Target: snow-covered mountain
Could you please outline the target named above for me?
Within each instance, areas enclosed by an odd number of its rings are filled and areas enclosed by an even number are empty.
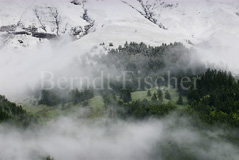
[[[0,0],[0,19],[1,47],[8,45],[15,47],[24,47],[36,44],[48,40],[59,38],[65,35],[72,37],[72,41],[89,42],[93,45],[104,42],[112,42],[118,44],[124,43],[126,41],[143,41],[150,44],[155,45],[177,41],[185,42],[191,44],[196,44],[213,40],[220,41],[226,35],[232,33],[234,37],[238,33],[239,19],[239,2],[231,0],[204,0],[200,1],[194,0],[106,0],[16,0]]]
[[[39,71],[59,69],[68,65],[72,59],[81,53],[86,51],[95,52],[99,52],[101,48],[110,48],[109,43],[113,43],[114,47],[123,44],[127,41],[142,42],[152,45],[160,45],[163,43],[180,42],[184,43],[187,47],[192,47],[198,51],[200,58],[206,62],[214,63],[220,66],[226,66],[232,71],[239,74],[238,55],[239,45],[237,45],[239,38],[239,0],[134,0],[0,0],[0,92],[10,91],[6,83],[18,81],[13,88],[11,92],[15,92],[16,88],[20,90],[24,83],[28,85],[34,80],[32,78],[39,77]]]

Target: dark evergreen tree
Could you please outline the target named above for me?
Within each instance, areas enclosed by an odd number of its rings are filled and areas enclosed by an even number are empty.
[[[181,95],[180,95],[178,100],[177,101],[178,106],[179,105],[183,105],[183,99]]]
[[[159,118],[168,114],[169,114],[169,112],[174,110],[176,108],[174,105],[168,104],[163,104],[152,102],[145,100],[141,101],[137,100],[138,101],[134,101],[131,103],[129,103],[124,106],[125,110],[126,111],[122,114],[125,115],[127,117],[132,117],[130,116],[137,118],[137,119],[141,119],[152,116],[154,117],[158,117]]]
[[[60,101],[57,96],[53,91],[46,90],[42,90],[41,97],[40,101],[39,99],[39,104],[43,104],[45,105],[52,106],[56,105],[60,103]]]
[[[54,160],[54,158],[50,156],[48,156],[47,155],[46,160]]]
[[[169,100],[171,100],[171,96],[168,90],[165,92],[165,98]]]
[[[131,92],[127,89],[123,89],[125,90],[121,90],[120,97],[123,101],[125,103],[127,103],[131,101],[132,100],[131,96]]]
[[[154,93],[151,99],[153,101],[157,101],[157,97],[156,93]]]
[[[160,88],[159,90],[158,88],[157,95],[158,98],[161,102],[163,99],[163,93]]]

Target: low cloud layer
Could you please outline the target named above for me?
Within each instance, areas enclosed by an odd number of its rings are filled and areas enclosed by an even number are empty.
[[[97,160],[101,159],[108,160],[146,160],[165,159],[169,154],[170,157],[185,158],[187,155],[192,158],[203,160],[215,159],[220,160],[235,160],[239,158],[238,146],[236,146],[221,137],[225,134],[220,130],[214,130],[208,131],[198,130],[189,123],[189,119],[181,118],[174,118],[178,116],[171,116],[162,120],[156,120],[154,119],[142,121],[127,121],[107,119],[98,119],[90,120],[74,118],[61,118],[56,121],[47,124],[22,131],[22,130],[1,125],[0,128],[0,159],[5,160],[9,160],[13,159],[24,160],[28,159],[37,160],[50,155],[57,160],[77,160],[81,159],[88,160]]]

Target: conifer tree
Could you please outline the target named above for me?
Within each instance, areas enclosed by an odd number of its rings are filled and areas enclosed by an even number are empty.
[[[180,95],[178,100],[177,101],[178,106],[179,105],[183,105],[183,99],[181,95]]]
[[[158,88],[157,95],[158,99],[162,101],[163,99],[163,93],[160,88],[159,90]]]
[[[147,92],[147,96],[149,97],[153,96],[151,94],[151,91],[149,89]]]
[[[156,93],[154,93],[151,99],[153,101],[157,101],[157,97]]]
[[[171,96],[168,90],[167,90],[165,94],[165,98],[169,100],[171,99]]]

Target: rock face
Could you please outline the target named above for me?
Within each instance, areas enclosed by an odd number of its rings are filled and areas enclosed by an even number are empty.
[[[81,4],[78,0],[74,0],[70,2],[75,5],[80,5]]]
[[[11,32],[15,35],[31,35],[31,33],[24,31],[21,31],[17,32]]]
[[[39,1],[40,0],[34,1],[36,0],[17,1],[10,0],[10,2],[4,0],[0,4],[4,6],[4,10],[0,10],[0,39],[4,39],[4,37],[8,37],[8,39],[1,42],[0,43],[0,47],[7,44],[7,43],[18,39],[26,36],[33,41],[39,41],[39,39],[48,39],[48,40],[65,35],[69,35],[77,39],[81,38],[94,30],[94,22],[88,14],[88,11],[85,5],[86,1],[75,0],[71,1],[67,0],[60,1],[63,3],[59,3],[58,1],[54,0],[50,2],[45,0]],[[8,9],[10,6],[20,14],[11,13]],[[35,40],[29,37],[37,38]],[[1,18],[5,20],[1,22]],[[27,43],[27,39],[23,42]],[[6,36],[7,33],[10,36]],[[14,36],[19,36],[15,38]],[[30,5],[26,5],[29,3]]]
[[[16,30],[17,27],[14,23],[13,25],[1,26],[0,28],[0,32],[12,32]]]
[[[44,33],[34,32],[32,35],[33,37],[40,38],[52,39],[56,37],[56,35],[54,34]]]

